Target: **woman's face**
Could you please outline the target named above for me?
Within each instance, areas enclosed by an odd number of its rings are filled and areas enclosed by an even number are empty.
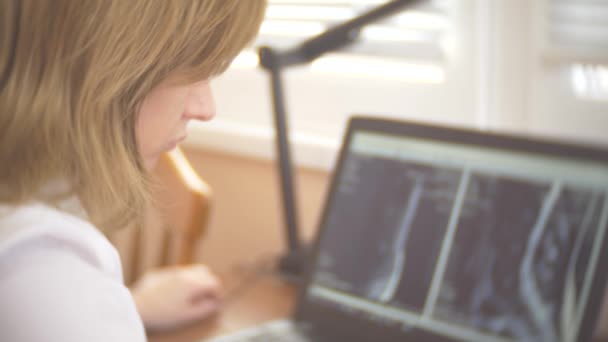
[[[162,83],[153,89],[145,98],[138,114],[136,125],[136,137],[139,150],[144,162],[146,169],[150,170],[155,166],[161,154],[173,149],[187,137],[186,126],[191,119],[206,121],[212,119],[215,114],[215,106],[209,80],[186,85],[176,85],[169,82]]]

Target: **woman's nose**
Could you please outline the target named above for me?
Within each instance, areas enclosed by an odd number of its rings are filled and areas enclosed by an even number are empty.
[[[213,95],[209,81],[203,81],[193,84],[190,88],[186,102],[185,111],[185,116],[190,119],[205,121],[211,120],[216,115],[215,101],[214,103]]]

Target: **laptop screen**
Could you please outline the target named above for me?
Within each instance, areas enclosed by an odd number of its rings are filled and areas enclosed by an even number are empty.
[[[407,336],[414,331],[426,332],[438,341],[460,340],[473,341],[577,341],[591,297],[595,271],[600,261],[608,216],[608,165],[597,161],[576,159],[557,155],[391,134],[376,131],[354,130],[351,134],[343,151],[322,224],[315,264],[305,295],[306,301],[330,307],[348,316],[356,316],[371,327],[393,329],[393,336]]]

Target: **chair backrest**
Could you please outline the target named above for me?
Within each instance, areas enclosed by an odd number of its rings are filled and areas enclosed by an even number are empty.
[[[154,173],[153,207],[147,213],[144,227],[131,227],[114,234],[110,239],[116,246],[121,256],[126,283],[129,284],[138,279],[147,269],[171,265],[193,263],[197,245],[206,230],[210,212],[212,196],[212,192],[208,184],[203,181],[194,170],[181,150],[178,148],[164,155],[161,159]]]

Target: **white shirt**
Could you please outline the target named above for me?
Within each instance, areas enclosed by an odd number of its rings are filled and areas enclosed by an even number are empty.
[[[0,341],[29,342],[47,341],[52,342],[96,342],[121,341],[137,342],[146,340],[144,329],[129,290],[123,284],[121,264],[117,251],[99,231],[85,220],[42,204],[34,204],[15,208],[0,206]]]

